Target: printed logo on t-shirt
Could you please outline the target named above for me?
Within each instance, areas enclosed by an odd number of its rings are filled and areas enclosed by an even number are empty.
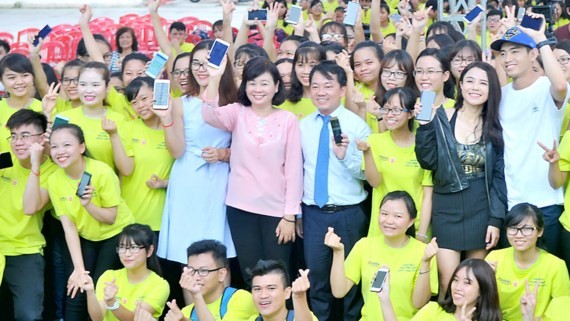
[[[375,268],[379,268],[380,267],[380,263],[379,262],[369,261],[368,260],[368,265]]]
[[[156,149],[162,150],[166,150],[167,148],[165,142],[161,142],[156,145]]]
[[[406,168],[407,167],[419,168],[420,166],[417,160],[413,159],[414,160],[408,160],[405,164]]]
[[[104,131],[100,132],[99,132],[96,138],[96,140],[100,140],[109,141],[110,139],[109,134]]]
[[[418,265],[416,264],[408,263],[404,263],[398,267],[397,272],[411,272],[415,273],[417,271],[418,267]]]

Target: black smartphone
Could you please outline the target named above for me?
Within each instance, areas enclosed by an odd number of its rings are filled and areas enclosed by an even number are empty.
[[[342,133],[339,121],[337,117],[331,117],[330,120],[331,125],[335,142],[337,145],[341,144],[342,140]]]
[[[45,39],[49,34],[52,30],[50,26],[49,25],[45,25],[44,28],[39,31],[38,35],[34,38],[33,45],[36,46],[39,44],[40,37],[42,39]]]
[[[535,30],[540,30],[540,29],[542,25],[542,19],[540,18],[533,18],[528,15],[525,15],[522,20],[520,25],[523,27],[528,28]]]
[[[0,153],[0,169],[3,169],[13,167],[13,164],[11,154],[10,152]]]
[[[433,109],[433,105],[435,100],[436,94],[434,91],[426,91],[428,90],[421,92],[420,104],[421,102],[421,111],[417,116],[416,114],[416,119],[419,121],[430,121],[432,116]]]
[[[389,270],[385,268],[380,268],[377,272],[373,282],[370,289],[371,292],[380,292],[382,289]]]
[[[260,9],[256,10],[253,10],[248,12],[248,20],[252,21],[256,19],[260,21],[266,21],[267,19],[267,9]]]
[[[90,183],[91,178],[92,176],[90,173],[86,172],[84,172],[80,180],[78,188],[76,194],[79,197],[83,197],[86,188]]]
[[[52,127],[52,129],[54,129],[62,125],[67,124],[68,124],[70,120],[68,117],[60,115],[56,115],[53,122]]]

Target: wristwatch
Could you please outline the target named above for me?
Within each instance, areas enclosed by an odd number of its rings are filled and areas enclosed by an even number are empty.
[[[551,44],[551,41],[547,39],[547,40],[542,41],[536,44],[536,48],[539,49],[543,47]]]
[[[115,303],[111,306],[106,306],[106,309],[110,311],[114,311],[118,309],[119,309],[120,305],[120,304],[119,300],[115,299]]]

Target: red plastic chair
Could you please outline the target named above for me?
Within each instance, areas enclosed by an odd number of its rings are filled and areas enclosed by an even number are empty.
[[[180,19],[176,20],[183,23],[187,25],[191,25],[199,20],[198,18],[191,16],[187,16],[189,17],[184,17]]]
[[[14,42],[14,38],[13,34],[12,34],[8,32],[0,32],[0,39],[1,39],[11,44]]]
[[[119,25],[125,25],[129,26],[136,22],[140,19],[140,16],[136,14],[132,13],[134,14],[128,14],[124,15],[119,18]]]
[[[157,47],[156,39],[153,26],[149,23],[144,24],[138,24],[133,27],[136,36],[140,47],[150,49],[148,48],[153,48]]]
[[[115,27],[116,25],[113,19],[108,17],[99,17],[94,19],[90,22],[90,26],[93,27],[93,25],[101,27]]]
[[[195,44],[199,43],[202,39],[197,35],[193,34],[189,34],[186,39],[185,41],[191,43]]]
[[[74,30],[75,30],[76,27],[74,25],[68,24],[60,24],[53,27],[52,26],[52,31],[50,35],[53,38],[54,35],[61,35],[66,34]]]
[[[12,43],[10,47],[11,47],[11,51],[13,49],[24,49],[29,50],[29,46],[27,42],[14,42],[16,43]]]
[[[27,57],[29,57],[30,54],[29,49],[25,48],[18,48],[12,49],[11,47],[10,53],[18,53],[23,55]]]
[[[58,35],[54,37],[52,37],[52,41],[59,42],[63,44],[66,48],[66,55],[65,60],[72,60],[74,57],[73,53],[75,52],[76,48],[77,47],[73,47],[74,42],[74,38],[71,36],[67,34],[62,34],[64,35]]]
[[[27,42],[28,36],[30,34],[34,35],[40,31],[40,29],[34,28],[28,28],[26,29],[20,30],[17,35],[17,42]]]
[[[67,51],[67,47],[63,43],[55,41],[49,41],[43,45],[39,55],[42,57],[42,61],[49,63],[57,63],[62,61],[66,61],[68,55]]]
[[[192,31],[198,29],[208,32],[209,31],[212,29],[212,23],[209,21],[203,20],[199,20],[195,22],[191,25],[193,26]]]

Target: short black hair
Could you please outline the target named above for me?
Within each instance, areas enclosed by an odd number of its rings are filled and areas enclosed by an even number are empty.
[[[326,42],[321,42],[321,45],[324,47],[325,53],[331,51],[336,54],[342,53],[341,52],[346,49],[343,46],[336,42],[332,41],[324,41]]]
[[[206,253],[210,253],[215,261],[219,267],[227,267],[227,250],[226,246],[219,241],[210,239],[205,239],[192,243],[187,249],[187,257],[198,255]]]
[[[503,15],[502,11],[501,11],[497,9],[492,9],[490,10],[489,11],[486,16],[487,18],[491,16],[500,16],[502,19]]]
[[[258,276],[262,276],[270,274],[280,274],[284,288],[287,288],[290,284],[289,275],[286,266],[283,262],[272,260],[259,260],[253,268],[247,270],[251,276],[251,280]]]
[[[76,56],[81,57],[88,57],[89,55],[86,48],[83,37],[77,45],[76,52]],[[110,52],[111,50],[112,52],[112,48],[109,42],[105,39],[103,35],[99,34],[93,34],[94,39],[95,38],[96,42],[100,42],[106,44],[108,47]]]
[[[0,77],[1,79],[7,69],[19,73],[29,73],[34,75],[33,68],[30,60],[25,56],[21,54],[17,53],[10,53],[2,58],[0,61]]]
[[[152,91],[154,84],[154,79],[150,77],[146,76],[144,77],[138,77],[132,80],[127,86],[124,91],[124,94],[129,102],[136,98],[138,95],[141,88],[145,85],[151,89]]]
[[[215,21],[212,25],[212,30],[215,30],[217,28],[223,28],[223,20],[219,20]]]
[[[6,127],[11,131],[25,125],[32,125],[38,130],[42,132],[42,133],[46,131],[48,121],[46,117],[43,113],[36,112],[32,110],[28,109],[20,109],[11,116],[6,123]]]
[[[10,45],[7,41],[0,39],[0,47],[3,47],[4,48],[6,53],[8,53],[10,50]]]
[[[337,80],[341,87],[345,87],[347,84],[347,78],[344,69],[334,62],[333,61],[325,60],[314,66],[310,73],[309,78],[311,84],[315,73],[318,73],[324,76],[326,79],[331,80],[333,79],[333,75],[336,75]]]
[[[171,32],[173,29],[176,30],[186,31],[187,29],[185,24],[179,21],[176,21],[171,24],[169,28],[169,32]]]
[[[125,67],[129,61],[135,60],[139,60],[143,62],[145,65],[149,60],[150,62],[150,58],[144,54],[139,52],[134,52],[132,53],[131,53],[126,56],[125,57],[122,62],[122,66],[121,73],[124,73]]]
[[[238,102],[245,106],[251,106],[251,102],[246,93],[247,82],[252,80],[265,73],[269,73],[273,80],[278,86],[277,91],[273,97],[272,104],[276,106],[280,105],[286,100],[286,93],[278,70],[275,64],[267,57],[258,56],[251,59],[247,62],[243,70],[242,81],[238,90]]]

